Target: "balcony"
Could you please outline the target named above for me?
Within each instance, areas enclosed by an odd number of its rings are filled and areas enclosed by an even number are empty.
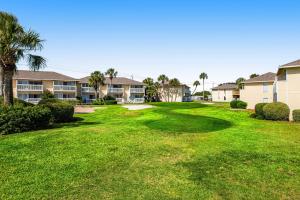
[[[133,103],[144,103],[144,98],[134,98],[133,101]]]
[[[82,87],[81,90],[83,93],[95,93],[95,89],[92,87]]]
[[[17,91],[43,91],[43,85],[26,84],[25,84],[17,84]]]
[[[108,93],[123,93],[124,92],[124,88],[108,88]]]
[[[145,89],[143,88],[130,88],[130,93],[145,93]]]
[[[76,101],[78,99],[74,98],[58,98],[58,99],[66,101]]]
[[[75,87],[77,86],[65,85],[54,85],[53,89],[55,90],[53,91],[74,91],[75,92],[77,88]]]
[[[40,98],[29,98],[24,101],[26,101],[30,103],[36,104],[42,99]]]
[[[117,103],[124,103],[124,98],[116,98]]]

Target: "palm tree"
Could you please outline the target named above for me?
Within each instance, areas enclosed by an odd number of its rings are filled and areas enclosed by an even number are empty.
[[[159,75],[158,79],[157,77],[158,82],[162,84],[162,90],[164,93],[165,85],[169,80],[169,78],[164,74],[160,74],[162,75]],[[167,93],[168,99],[167,101],[169,102],[169,87]]]
[[[205,79],[208,79],[208,75],[207,74],[203,72],[204,73],[201,73],[199,77],[201,81],[202,78],[203,82],[203,100],[204,98],[204,94],[205,96],[204,92],[205,94],[204,87],[205,89],[204,84]]]
[[[109,77],[110,81],[110,88],[111,88],[113,77],[114,79],[117,75],[118,73],[114,68],[110,68],[105,72],[105,76],[106,75]]]
[[[13,104],[13,93],[12,80],[13,76],[17,69],[17,64],[20,60],[24,60],[28,65],[31,70],[35,71],[40,69],[46,66],[46,62],[44,58],[40,56],[31,54],[31,52],[41,51],[43,47],[43,40],[41,40],[39,34],[31,30],[26,30],[19,24],[18,19],[14,16],[8,13],[4,12],[0,12],[0,65],[2,78],[3,82],[4,104],[9,105]]]
[[[172,78],[174,79],[170,79],[169,84],[173,89],[173,93],[175,94],[175,102],[177,100],[178,90],[178,86],[180,86],[180,81],[176,78]],[[172,99],[173,101],[173,96]]]
[[[193,86],[195,86],[195,88],[192,94],[194,94],[197,88],[200,84],[200,83],[197,79],[195,82],[194,80]]]
[[[258,74],[254,73],[250,75],[250,79],[253,78],[258,77],[260,75]]]
[[[237,84],[239,89],[242,89],[243,83],[245,80],[245,78],[241,77],[236,80],[236,84]]]
[[[99,71],[93,71],[95,72],[91,73],[90,77],[88,81],[89,81],[89,86],[94,88],[95,90],[96,99],[98,100],[99,98],[99,93],[101,86],[103,86],[105,83],[105,78],[104,74]]]

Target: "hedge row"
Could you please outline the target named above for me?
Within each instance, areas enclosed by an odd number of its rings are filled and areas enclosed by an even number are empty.
[[[0,133],[3,134],[7,134],[26,131],[39,129],[48,127],[50,123],[52,116],[50,109],[46,107],[40,106],[10,106],[12,107],[7,107],[1,108],[0,117]]]
[[[294,110],[293,113],[293,120],[297,122],[300,122],[300,110]]]
[[[50,109],[52,114],[52,121],[60,123],[61,122],[69,122],[73,120],[74,110],[74,106],[71,104],[67,102],[61,101],[63,100],[53,99],[44,99],[40,101],[38,105],[41,105]]]
[[[247,107],[247,103],[243,101],[238,100],[234,100],[230,102],[230,107],[234,109],[246,109]]]

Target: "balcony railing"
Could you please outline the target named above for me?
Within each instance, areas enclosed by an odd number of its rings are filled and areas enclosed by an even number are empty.
[[[20,91],[43,91],[43,85],[26,84],[17,84],[17,90]]]
[[[124,88],[108,88],[108,93],[123,93],[124,92]]]
[[[135,103],[144,103],[144,98],[134,98],[133,101]]]
[[[130,88],[130,93],[145,93],[145,89],[143,88]]]
[[[116,101],[119,103],[123,103],[124,102],[124,98],[116,98]]]
[[[76,91],[76,86],[64,85],[54,85],[53,89],[55,90],[53,91]]]
[[[24,101],[26,101],[30,103],[36,104],[42,99],[40,98],[29,98]]]
[[[82,87],[81,90],[82,92],[89,93],[95,93],[95,89],[92,87]]]
[[[59,98],[57,99],[68,101],[74,101],[78,99],[74,98]]]

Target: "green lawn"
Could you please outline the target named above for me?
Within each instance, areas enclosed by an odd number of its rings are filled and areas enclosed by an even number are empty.
[[[242,111],[232,111],[223,104],[209,106],[197,103],[155,103],[156,108],[137,111],[129,111],[119,106],[108,106],[91,114],[77,115],[82,120],[72,123],[58,126],[52,129],[5,136],[0,137],[0,199],[120,199],[272,199],[300,199],[300,124],[285,122],[277,122],[257,120],[249,117],[250,113]]]

